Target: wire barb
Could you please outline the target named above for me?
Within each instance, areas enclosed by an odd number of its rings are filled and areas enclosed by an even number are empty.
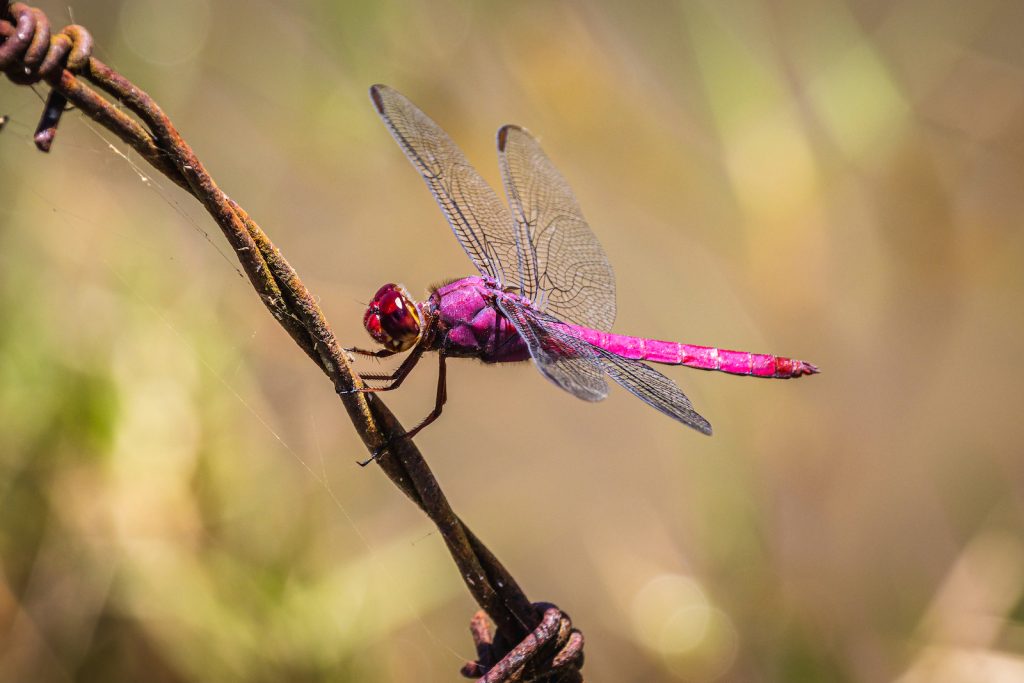
[[[77,25],[69,25],[56,34],[52,33],[48,17],[40,10],[20,2],[5,6],[0,25],[0,68],[12,82],[23,85],[31,85],[44,80],[53,86],[64,72],[79,73],[88,67],[93,45],[92,37],[86,29]],[[49,95],[34,138],[37,148],[44,152],[50,151],[67,100],[55,88]]]
[[[443,539],[470,593],[498,628],[492,640],[486,621],[474,631],[479,650],[486,649],[476,664],[485,681],[582,681],[582,635],[572,627],[566,615],[552,605],[531,603],[507,569],[453,511],[427,463],[403,427],[378,397],[362,391],[365,387],[335,337],[315,298],[269,238],[242,208],[222,192],[167,116],[149,95],[92,55],[92,38],[84,28],[72,25],[52,35],[46,14],[21,2],[0,5],[0,70],[15,84],[28,85],[44,80],[53,90],[37,134],[49,146],[67,102],[114,134],[150,164],[202,203],[224,234],[259,297],[274,318],[329,379],[369,452],[381,454],[374,460],[397,487],[430,517]],[[115,100],[117,105],[86,84],[86,80]]]
[[[502,656],[496,649],[485,613],[479,611],[471,621],[470,628],[477,649],[478,659],[463,666],[461,672],[466,678],[477,678],[482,683],[505,683],[535,681],[582,681],[579,671],[583,663],[583,637],[581,632],[572,627],[570,617],[550,603],[535,603],[534,607],[543,613],[540,624],[518,644]]]

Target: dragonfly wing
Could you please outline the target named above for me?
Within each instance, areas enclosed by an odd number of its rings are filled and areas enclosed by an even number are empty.
[[[597,349],[585,341],[556,326],[546,325],[530,310],[513,301],[506,299],[497,301],[500,310],[513,325],[524,340],[537,367],[544,376],[561,388],[581,399],[589,401],[599,401],[607,396],[608,388]]]
[[[604,369],[613,380],[646,403],[661,412],[709,436],[713,432],[710,423],[695,411],[689,399],[679,388],[674,381],[640,361],[622,357],[598,347],[594,347]]]
[[[481,274],[507,284],[517,284],[518,256],[514,220],[506,206],[494,191],[470,164],[462,152],[442,128],[399,92],[385,85],[373,85],[369,92],[378,112],[392,135],[424,180],[437,201],[460,243]]]
[[[516,218],[516,240],[523,295],[533,300],[540,310],[549,312],[563,320],[602,331],[611,330],[616,314],[615,278],[605,252],[588,225],[570,186],[545,154],[536,140],[525,129],[508,125],[500,129],[498,135],[499,160],[506,194]]]
[[[607,394],[606,374],[632,394],[659,411],[705,434],[712,434],[711,424],[695,411],[690,401],[672,380],[640,361],[624,358],[602,348],[595,346],[573,334],[568,326],[547,314],[531,309],[514,300],[505,298],[497,301],[499,309],[514,326],[525,341],[532,357],[541,373],[560,387],[584,400],[595,401],[603,399]]]

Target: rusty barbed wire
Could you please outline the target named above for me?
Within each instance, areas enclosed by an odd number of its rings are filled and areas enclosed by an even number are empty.
[[[8,7],[7,12],[16,21],[0,26],[0,66],[11,81],[25,86],[59,77],[62,71],[66,70],[72,73],[79,73],[86,67],[91,56],[93,42],[91,36],[82,26],[70,25],[55,34],[51,33],[48,17],[39,9],[19,4]],[[48,152],[52,144],[60,118],[68,102],[57,89],[53,89],[48,97],[47,102],[34,138],[36,145],[41,151]]]
[[[572,627],[571,620],[554,605],[547,603],[535,603],[533,607],[544,612],[541,623],[524,639],[503,657],[498,660],[486,614],[481,611],[473,617],[470,628],[477,648],[478,659],[463,666],[461,673],[468,678],[476,678],[483,683],[508,683],[538,680],[539,676],[553,672],[578,670],[583,664],[583,637],[581,632]]]
[[[583,637],[563,612],[549,603],[531,603],[509,572],[453,511],[428,465],[393,414],[378,397],[353,390],[363,387],[313,296],[270,239],[237,203],[222,192],[158,105],[146,93],[92,55],[93,40],[86,28],[72,24],[53,34],[48,17],[40,9],[5,1],[0,10],[0,70],[16,85],[31,85],[45,81],[51,88],[34,140],[41,151],[49,151],[63,113],[69,104],[116,135],[165,176],[200,201],[220,227],[264,305],[298,345],[330,379],[365,446],[373,454],[384,444],[392,444],[376,462],[395,485],[430,517],[439,530],[466,585],[482,610],[470,623],[479,659],[463,667],[463,674],[490,683],[525,681],[581,683]],[[139,119],[133,118],[82,80],[98,87]],[[484,613],[498,626],[493,637]]]

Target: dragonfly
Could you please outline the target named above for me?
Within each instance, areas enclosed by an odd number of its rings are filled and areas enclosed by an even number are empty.
[[[505,125],[497,132],[497,150],[507,203],[503,203],[442,128],[394,88],[377,84],[370,88],[371,101],[395,140],[425,182],[478,274],[433,287],[424,301],[415,300],[403,285],[389,282],[378,289],[366,310],[362,323],[380,349],[349,348],[352,353],[379,358],[410,352],[394,372],[360,374],[363,380],[385,383],[359,391],[377,392],[397,389],[427,351],[436,352],[440,363],[434,409],[404,437],[411,438],[439,417],[447,399],[446,358],[474,358],[489,364],[532,361],[541,374],[562,389],[587,402],[606,398],[609,378],[658,411],[708,436],[713,430],[674,381],[649,366],[648,362],[765,378],[788,379],[818,373],[816,365],[790,358],[616,334],[610,331],[616,316],[616,288],[613,270],[600,243],[588,225],[571,188],[528,131],[516,125]]]

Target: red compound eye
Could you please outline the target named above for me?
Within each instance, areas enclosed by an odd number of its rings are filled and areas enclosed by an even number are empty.
[[[382,337],[382,329],[379,315],[368,310],[366,315],[364,317],[364,325],[371,336],[377,341],[381,343],[385,343]]]
[[[390,283],[380,288],[372,300],[364,317],[364,325],[372,338],[393,351],[403,351],[411,348],[419,337],[421,332],[421,324],[419,310],[416,304],[401,285]]]

